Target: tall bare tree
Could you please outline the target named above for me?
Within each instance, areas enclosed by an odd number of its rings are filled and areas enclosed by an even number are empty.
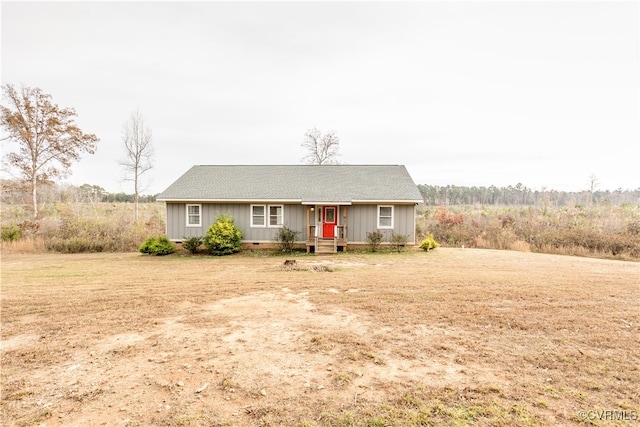
[[[76,111],[71,108],[62,108],[52,102],[52,95],[44,94],[40,88],[23,87],[19,90],[9,83],[1,87],[8,104],[1,106],[1,126],[9,135],[5,138],[18,144],[18,151],[8,153],[6,159],[10,167],[17,168],[30,186],[34,220],[38,219],[38,184],[44,182],[50,182],[53,178],[67,176],[72,162],[79,160],[82,152],[94,154],[99,140],[94,134],[85,134],[75,124]]]
[[[141,183],[141,176],[153,167],[153,157],[152,134],[151,130],[145,126],[144,118],[138,110],[131,114],[128,120],[123,124],[122,137],[125,153],[125,158],[120,163],[124,170],[126,175],[125,179],[134,182],[134,192],[135,202],[134,217],[137,222],[139,215],[139,195],[142,188]]]
[[[314,128],[307,131],[304,136],[304,140],[301,146],[307,150],[307,154],[302,159],[305,163],[318,165],[331,164],[338,164],[339,150],[340,141],[335,131],[331,130],[324,134],[318,129],[314,127]]]

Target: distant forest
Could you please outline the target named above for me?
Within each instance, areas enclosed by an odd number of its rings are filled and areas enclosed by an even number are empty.
[[[537,206],[541,205],[564,206],[597,204],[598,205],[618,205],[629,204],[636,205],[640,204],[640,188],[633,190],[625,190],[619,189],[614,191],[602,190],[575,192],[570,192],[551,190],[540,191],[531,189],[521,184],[515,186],[499,187],[494,186],[486,187],[474,187],[448,185],[444,186],[421,185],[418,187],[426,205],[436,206],[445,205],[506,205]]]
[[[570,192],[551,190],[533,190],[521,184],[504,187],[478,187],[456,186],[452,185],[438,186],[419,184],[418,188],[427,206],[469,205],[550,206],[601,205],[640,205],[640,188],[633,190],[600,190],[576,192]],[[122,202],[133,202],[135,195],[122,192],[118,193],[110,193],[100,186],[87,184],[78,186],[49,184],[40,186],[41,201],[50,203],[74,201],[101,202],[117,203]],[[2,180],[0,184],[2,188],[2,202],[10,204],[21,204],[28,203],[30,193],[23,181],[15,180]],[[140,195],[140,202],[155,202],[157,195]]]

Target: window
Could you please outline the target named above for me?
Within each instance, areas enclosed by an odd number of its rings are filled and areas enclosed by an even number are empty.
[[[334,224],[336,223],[335,216],[335,207],[325,207],[325,222],[330,224]]]
[[[201,205],[197,204],[186,204],[186,227],[201,227]]]
[[[265,216],[265,211],[266,209],[264,205],[251,205],[251,227],[263,227],[266,225]]]
[[[281,227],[283,223],[283,205],[275,205],[273,206],[269,206],[269,227]]]
[[[283,224],[283,205],[251,205],[251,227],[281,227]]]
[[[393,228],[393,206],[378,206],[378,228],[384,229],[387,228]]]

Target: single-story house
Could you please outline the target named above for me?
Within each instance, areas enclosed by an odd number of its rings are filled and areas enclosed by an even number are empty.
[[[158,196],[157,200],[166,202],[167,237],[177,243],[188,237],[203,236],[220,215],[229,214],[243,233],[243,245],[255,247],[274,244],[278,228],[285,226],[299,233],[297,244],[306,246],[308,252],[331,253],[346,249],[348,245],[367,245],[367,232],[381,231],[389,242],[392,233],[407,235],[409,245],[415,244],[415,206],[424,200],[405,167],[401,165],[198,165],[191,168]]]

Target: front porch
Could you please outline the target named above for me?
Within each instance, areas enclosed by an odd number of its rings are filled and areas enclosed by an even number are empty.
[[[307,232],[306,249],[307,253],[324,254],[333,254],[341,251],[345,251],[347,246],[347,206],[333,205],[321,205],[307,206],[306,213],[306,228]],[[335,209],[332,214],[332,209]]]

